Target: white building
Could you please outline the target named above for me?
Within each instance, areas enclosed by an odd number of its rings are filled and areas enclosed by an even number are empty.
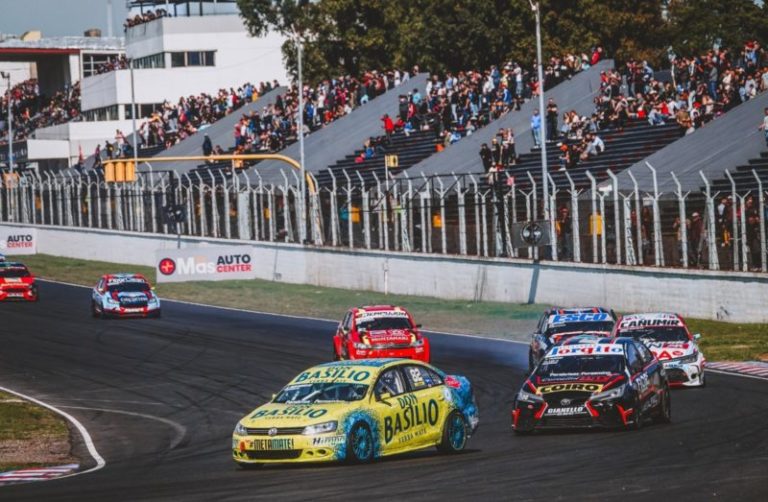
[[[83,120],[37,130],[36,139],[68,141],[70,166],[77,162],[80,150],[87,156],[106,141],[113,142],[117,128],[129,136],[132,131],[132,81],[137,111],[137,126],[165,101],[176,102],[182,96],[217,93],[219,89],[237,88],[249,81],[256,86],[261,82],[277,80],[281,83],[288,81],[280,50],[285,38],[274,33],[259,39],[250,36],[239,13],[235,0],[130,0],[131,17],[164,8],[168,15],[125,28],[125,55],[134,62],[133,80],[129,69],[122,69],[106,73],[83,75],[81,85]]]

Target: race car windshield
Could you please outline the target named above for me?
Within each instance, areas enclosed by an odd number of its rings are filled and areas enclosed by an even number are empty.
[[[5,278],[19,278],[30,277],[31,275],[28,270],[20,268],[0,268],[0,277]]]
[[[291,385],[284,388],[273,401],[277,403],[294,404],[302,404],[330,402],[348,402],[361,400],[366,394],[369,386],[364,384],[337,383],[332,382],[328,383],[320,383]]]
[[[624,364],[624,358],[620,355],[601,355],[597,356],[581,356],[551,357],[544,359],[536,371],[535,375],[544,379],[555,379],[560,375],[566,375],[572,379],[574,375],[583,374],[614,374],[623,372]]]
[[[550,336],[562,333],[589,332],[610,332],[613,327],[613,321],[598,321],[596,322],[574,322],[552,325],[547,328],[546,336]]]
[[[150,290],[149,284],[140,282],[127,282],[119,284],[111,285],[107,288],[111,292],[145,292]]]
[[[366,330],[370,331],[385,330],[407,330],[412,329],[409,319],[406,317],[400,317],[383,316],[379,317],[364,318],[357,320],[357,326],[358,330]]]
[[[618,336],[629,337],[644,341],[655,342],[686,342],[690,340],[685,328],[681,327],[656,327],[652,328],[647,328],[627,330],[618,332]]]

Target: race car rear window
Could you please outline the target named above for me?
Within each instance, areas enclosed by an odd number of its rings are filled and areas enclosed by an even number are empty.
[[[384,314],[382,316],[368,317],[357,319],[357,326],[358,330],[366,329],[370,331],[402,329],[406,330],[412,328],[409,320],[407,317],[399,316],[395,317]]]
[[[536,370],[535,375],[542,378],[552,378],[561,374],[613,374],[623,372],[625,364],[623,355],[599,355],[601,356],[561,357],[545,358]]]
[[[558,324],[549,326],[545,335],[550,336],[556,334],[572,332],[592,332],[596,331],[609,332],[613,329],[614,321],[599,321],[597,322],[579,322]]]
[[[655,342],[685,342],[690,340],[684,327],[654,327],[650,328],[634,329],[619,331],[618,336],[631,337],[642,341]]]
[[[123,282],[125,283],[114,284],[107,287],[110,292],[116,291],[117,292],[145,292],[151,289],[148,283],[142,282]]]
[[[27,269],[18,267],[16,268],[0,268],[0,277],[5,278],[19,278],[30,277],[31,275]]]

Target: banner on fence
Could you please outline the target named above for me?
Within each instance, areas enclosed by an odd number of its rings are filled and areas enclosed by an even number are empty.
[[[248,246],[226,246],[224,247],[201,247],[156,251],[156,273],[158,283],[200,281],[217,281],[255,278],[255,273],[252,248]]]
[[[37,230],[33,228],[13,227],[2,227],[0,230],[0,254],[7,255],[19,255],[36,254],[37,250]]]

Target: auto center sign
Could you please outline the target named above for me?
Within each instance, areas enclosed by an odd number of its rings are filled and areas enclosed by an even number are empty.
[[[248,247],[239,246],[228,246],[226,247],[202,247],[156,251],[156,275],[158,283],[198,281],[213,281],[243,279],[255,279],[255,272],[252,249]]]
[[[37,238],[37,233],[36,229],[30,228],[4,227],[0,229],[0,254],[7,255],[21,255],[36,254]]]

